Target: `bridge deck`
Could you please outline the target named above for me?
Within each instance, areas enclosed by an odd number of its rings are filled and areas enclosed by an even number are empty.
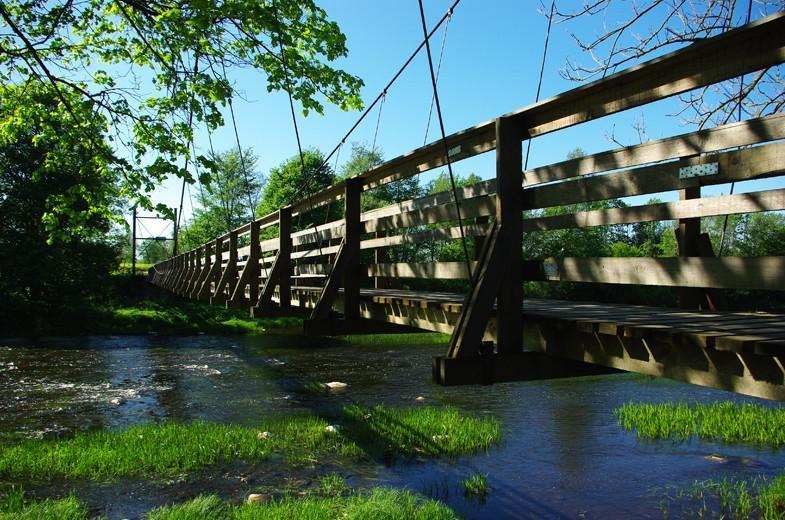
[[[579,332],[583,332],[641,338],[655,338],[674,343],[689,342],[704,348],[741,353],[751,353],[767,355],[785,354],[785,315],[760,312],[720,312],[696,311],[648,306],[526,298],[523,305],[522,319],[551,325],[561,329],[572,328]],[[395,304],[423,309],[436,308],[452,313],[459,313],[464,301],[464,295],[445,292],[425,292],[395,289],[361,289],[361,299],[379,304]],[[319,293],[320,287],[300,287],[292,287],[294,293]]]

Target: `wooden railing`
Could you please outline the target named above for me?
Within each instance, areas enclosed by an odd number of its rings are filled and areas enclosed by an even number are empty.
[[[446,165],[443,142],[434,142],[342,182],[155,266],[150,272],[152,282],[184,296],[231,306],[251,308],[254,315],[281,314],[307,309],[311,321],[326,320],[337,308],[346,320],[360,319],[360,286],[364,281],[377,288],[409,278],[468,280],[468,291],[453,329],[448,357],[477,356],[491,315],[495,315],[495,336],[498,353],[521,351],[523,281],[629,284],[678,287],[683,306],[716,307],[717,297],[694,288],[785,290],[785,260],[781,257],[713,257],[710,245],[700,229],[700,218],[785,209],[785,189],[701,198],[700,187],[784,175],[785,159],[785,115],[778,114],[604,152],[522,172],[521,141],[782,63],[785,59],[785,14],[779,13],[447,137],[450,160],[455,162],[496,149],[496,178],[458,189],[460,213],[474,256],[470,262],[394,262],[387,260],[404,246],[459,239],[458,209],[450,191],[360,212],[363,192]],[[669,258],[555,258],[522,262],[522,234],[564,229],[661,221],[678,220],[678,256]],[[541,208],[674,191],[681,193],[678,201],[547,216],[521,216]],[[293,222],[313,220],[314,210],[330,204],[341,207],[344,215],[331,221],[293,231]],[[260,239],[270,227],[278,227],[278,238]],[[372,261],[360,264],[365,252],[374,252]]]

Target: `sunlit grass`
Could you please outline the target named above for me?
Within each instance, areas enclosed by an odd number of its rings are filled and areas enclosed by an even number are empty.
[[[749,403],[738,404],[729,402],[701,403],[680,403],[653,404],[629,403],[613,411],[620,425],[628,431],[635,430],[639,438],[650,439],[668,439],[681,441],[693,438],[730,443],[747,443],[762,447],[778,448],[785,444],[785,407],[771,408]],[[785,519],[785,474],[768,481],[763,479],[747,480],[698,481],[686,497],[700,504],[695,514],[700,517],[740,518]]]
[[[448,507],[438,502],[420,497],[408,491],[378,488],[366,493],[358,493],[345,497],[307,497],[299,498],[289,497],[260,504],[229,505],[214,496],[202,496],[185,503],[157,509],[148,514],[149,520],[216,520],[220,519],[261,520],[295,519],[299,520],[344,519],[398,519],[433,520],[452,519],[457,517]]]
[[[119,334],[141,334],[153,332],[166,335],[176,335],[201,333],[214,334],[260,334],[272,329],[291,328],[302,327],[302,320],[298,318],[249,318],[247,311],[222,307],[201,302],[174,302],[162,303],[146,300],[142,300],[130,306],[103,308],[95,332]]]
[[[619,423],[626,431],[635,430],[639,438],[685,440],[696,438],[733,443],[741,442],[778,447],[785,444],[785,408],[771,408],[749,403],[718,402],[709,404],[680,402],[652,404],[636,403],[628,403],[613,411]]]
[[[390,346],[411,345],[445,345],[449,343],[450,337],[448,334],[426,332],[426,333],[385,334],[352,335],[342,336],[337,336],[336,339],[349,343],[357,344]]]
[[[495,419],[487,417],[479,418],[465,415],[450,407],[389,408],[381,406],[370,407],[348,406],[343,409],[350,421],[348,428],[362,446],[376,445],[390,454],[437,456],[435,455],[459,455],[487,449],[496,444],[500,438],[500,423]]]
[[[489,492],[490,488],[487,481],[487,474],[477,472],[473,474],[461,482],[461,484],[468,495],[483,497]]]
[[[314,463],[326,455],[355,459],[383,452],[384,456],[437,455],[459,455],[485,449],[498,442],[500,431],[498,422],[492,419],[466,416],[451,408],[435,408],[389,409],[384,407],[362,408],[353,406],[345,409],[345,414],[336,431],[330,431],[326,420],[314,417],[295,417],[263,422],[254,427],[206,422],[150,424],[137,426],[124,430],[80,433],[72,438],[47,441],[27,441],[14,445],[0,448],[0,478],[17,479],[111,479],[128,476],[166,476],[187,473],[212,465],[237,461],[252,462],[263,461],[274,456],[283,458],[290,464]]]
[[[27,499],[23,490],[19,488],[12,488],[4,493],[0,492],[0,520],[12,519],[25,520],[79,520],[88,518],[88,511],[84,504],[73,495],[59,499],[48,499],[37,501]]]

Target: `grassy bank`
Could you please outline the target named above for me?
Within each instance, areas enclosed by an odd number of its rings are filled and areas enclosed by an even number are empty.
[[[295,498],[289,497],[260,504],[229,505],[214,496],[201,496],[185,503],[150,511],[148,518],[152,520],[177,520],[265,519],[275,520],[284,518],[301,520],[338,518],[345,519],[366,519],[370,518],[431,520],[452,519],[456,517],[450,509],[441,503],[420,497],[407,491],[380,488],[376,488],[367,493],[356,493],[348,496]]]
[[[619,423],[627,431],[635,430],[639,438],[650,440],[660,439],[684,441],[694,438],[731,443],[747,443],[758,447],[779,448],[785,445],[785,407],[770,408],[748,403],[717,402],[713,403],[661,403],[657,404],[629,403],[613,411]],[[761,518],[765,520],[785,520],[785,474],[772,479],[705,481],[696,483],[693,489],[682,495],[700,504],[695,514],[700,517]]]
[[[377,406],[372,408],[348,407],[342,420],[332,429],[324,419],[313,417],[298,417],[262,422],[254,427],[206,422],[150,424],[137,426],[121,431],[102,431],[81,433],[70,439],[47,441],[28,441],[15,445],[0,448],[0,477],[10,480],[43,480],[56,478],[109,479],[130,476],[168,476],[186,473],[217,464],[238,461],[254,462],[276,457],[284,458],[290,463],[316,462],[326,455],[354,458],[380,455],[423,456],[458,455],[487,449],[499,441],[500,426],[495,419],[465,416],[450,408],[427,408],[396,409]]]
[[[627,431],[635,430],[639,438],[654,439],[688,440],[694,438],[732,443],[742,442],[764,446],[779,447],[785,444],[785,408],[769,408],[749,403],[737,404],[728,402],[704,403],[680,403],[651,404],[639,403],[628,403],[614,411],[619,424]]]
[[[289,519],[308,520],[341,518],[352,519],[382,518],[387,519],[445,520],[456,518],[453,512],[446,506],[438,502],[418,496],[408,491],[380,488],[376,488],[366,492],[356,492],[348,495],[326,496],[287,497],[267,502],[236,505],[225,502],[215,496],[200,496],[186,502],[155,509],[147,513],[148,520],[216,520],[231,519],[244,520]],[[84,503],[72,496],[56,500],[49,499],[40,501],[28,499],[20,490],[13,490],[5,495],[0,495],[0,519],[59,520],[82,520],[91,517]]]
[[[34,500],[28,499],[20,488],[13,488],[4,493],[0,492],[0,520],[12,519],[23,520],[79,520],[88,518],[88,511],[84,504],[75,497],[71,496],[59,499]]]

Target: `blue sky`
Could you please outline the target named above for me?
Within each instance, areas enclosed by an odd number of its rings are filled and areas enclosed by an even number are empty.
[[[547,21],[538,11],[540,4],[538,0],[461,0],[449,24],[439,86],[445,126],[448,134],[474,125],[534,102]],[[376,1],[372,0],[319,0],[320,4],[347,35],[348,56],[336,65],[364,79],[363,96],[370,103],[423,38],[417,0]],[[268,93],[263,75],[249,71],[238,71],[230,76],[245,99],[234,102],[242,147],[252,147],[259,158],[259,170],[265,173],[297,152],[286,93]],[[605,137],[611,132],[624,144],[637,144],[639,138],[632,128],[632,122],[643,117],[649,137],[655,139],[690,131],[671,115],[677,111],[677,101],[668,100],[536,139],[532,144],[530,167],[563,160],[568,152],[579,145],[587,154],[617,147]],[[432,93],[426,56],[424,49],[389,92],[382,111],[377,143],[388,159],[422,146]],[[568,31],[580,31],[583,35],[602,34],[604,21],[599,17],[583,23],[553,25],[543,81],[541,100],[577,86],[558,75],[567,57],[581,57]],[[346,113],[328,106],[323,117],[315,113],[306,118],[298,111],[301,138],[305,146],[318,148],[327,154],[359,116],[359,112]],[[462,174],[475,173],[486,179],[493,174],[493,153],[458,163],[455,170]],[[175,207],[179,202],[180,180],[171,179],[154,192],[154,200]],[[376,108],[348,140],[371,143],[378,114]],[[212,136],[217,151],[237,146],[227,109],[227,125]],[[432,26],[453,2],[449,0],[425,0],[428,27]],[[203,154],[208,146],[205,132],[196,137],[198,150]],[[440,30],[432,40],[434,59],[438,56],[442,35]],[[429,135],[429,142],[439,137],[435,111]],[[563,8],[579,8],[580,0],[562,0],[557,4]],[[338,167],[350,154],[348,145],[340,153]],[[185,216],[191,215],[191,207],[186,193]],[[423,182],[434,175],[423,174]],[[628,9],[628,4],[622,2],[620,9]],[[190,186],[194,196],[198,187]]]

